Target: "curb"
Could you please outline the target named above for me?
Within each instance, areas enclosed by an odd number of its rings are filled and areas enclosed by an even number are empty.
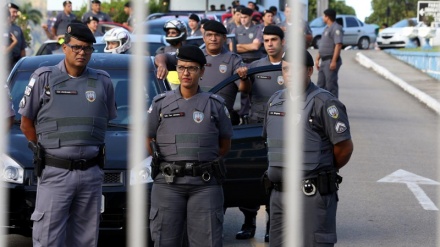
[[[405,91],[416,98],[421,102],[425,104],[430,108],[440,115],[440,104],[438,101],[427,94],[412,86],[389,71],[385,68],[377,64],[370,59],[366,56],[359,52],[356,55],[356,60],[363,66],[374,71],[380,75],[381,75],[403,89]]]

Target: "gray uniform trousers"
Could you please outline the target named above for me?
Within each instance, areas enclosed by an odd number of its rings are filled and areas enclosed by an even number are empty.
[[[152,239],[156,247],[174,247],[182,245],[184,224],[187,223],[187,229],[189,246],[194,247],[219,247],[223,246],[222,240],[223,226],[223,209],[224,199],[222,186],[218,184],[215,178],[206,183],[202,181],[201,177],[195,177],[187,176],[174,178],[174,183],[168,185],[161,174],[158,174],[154,181],[151,197],[150,226]]]
[[[302,247],[333,247],[337,240],[336,229],[336,214],[338,199],[337,192],[323,196],[322,197],[318,191],[314,196],[302,196],[303,202],[303,210],[302,214],[304,223],[302,229],[304,238]],[[285,242],[283,240],[284,228],[283,221],[286,220],[284,216],[284,202],[283,193],[272,189],[270,201],[270,227],[269,236],[270,240],[269,247],[281,247],[285,246]]]
[[[338,82],[338,72],[342,64],[342,59],[338,59],[337,61],[337,65],[335,70],[330,70],[330,67],[331,59],[327,59],[329,60],[321,61],[320,68],[318,73],[318,77],[317,86],[326,90],[330,92],[337,98],[338,98],[338,93],[339,89]]]
[[[85,170],[71,170],[46,166],[38,182],[36,207],[34,212],[31,217],[33,221],[33,247],[70,246],[93,247],[97,246],[100,217],[103,178],[104,174],[102,170],[97,165]]]

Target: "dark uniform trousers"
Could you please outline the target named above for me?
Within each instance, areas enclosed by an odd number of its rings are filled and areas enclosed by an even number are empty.
[[[222,242],[223,222],[223,209],[224,199],[222,186],[213,178],[208,182],[203,182],[200,176],[196,177],[188,176],[174,178],[174,183],[168,185],[161,173],[155,178],[151,198],[150,225],[152,238],[156,247],[177,247],[182,245],[184,224],[186,223],[187,227],[189,246],[194,247],[219,247],[223,246]]]
[[[321,61],[320,68],[318,74],[318,78],[317,85],[321,88],[325,89],[330,92],[337,98],[338,98],[338,92],[339,88],[338,83],[338,72],[342,64],[342,60],[340,57],[337,61],[337,65],[335,70],[330,70],[330,67],[331,59],[323,60]]]
[[[336,215],[338,199],[337,192],[322,196],[317,191],[315,195],[311,196],[302,195],[302,200],[303,209],[302,213],[303,227],[302,229],[304,238],[302,247],[333,247],[337,240],[336,229]],[[285,246],[283,239],[285,233],[283,231],[283,221],[286,220],[284,216],[284,193],[276,190],[272,190],[270,201],[270,219],[270,233],[269,231],[270,240],[269,247],[281,247]]]

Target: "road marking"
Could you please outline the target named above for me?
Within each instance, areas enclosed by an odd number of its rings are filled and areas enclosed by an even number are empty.
[[[406,171],[401,169],[399,169],[393,173],[377,181],[377,182],[392,183],[405,183],[410,190],[415,196],[421,205],[425,210],[431,210],[438,211],[438,209],[432,201],[418,184],[431,185],[440,185],[440,183],[437,182],[428,178],[423,177]]]

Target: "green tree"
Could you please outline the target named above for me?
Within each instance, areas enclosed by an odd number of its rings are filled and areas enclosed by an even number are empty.
[[[28,46],[29,46],[32,39],[31,32],[31,26],[35,26],[40,24],[43,17],[42,13],[38,10],[32,8],[32,3],[28,2],[29,3],[24,3],[20,8],[19,16],[17,19],[17,25],[19,25],[23,32],[27,45]]]
[[[387,23],[389,26],[405,18],[417,17],[417,4],[418,0],[396,0],[392,1],[384,0],[372,0],[372,6],[373,12],[366,20],[370,23],[380,23],[378,24]],[[389,12],[390,16],[387,16],[387,8],[389,8]]]
[[[335,10],[337,14],[356,15],[355,11],[351,6],[347,6],[344,1],[329,0],[329,8],[331,8]],[[309,20],[310,21],[318,17],[317,14],[317,0],[309,0],[308,12],[308,16]]]

